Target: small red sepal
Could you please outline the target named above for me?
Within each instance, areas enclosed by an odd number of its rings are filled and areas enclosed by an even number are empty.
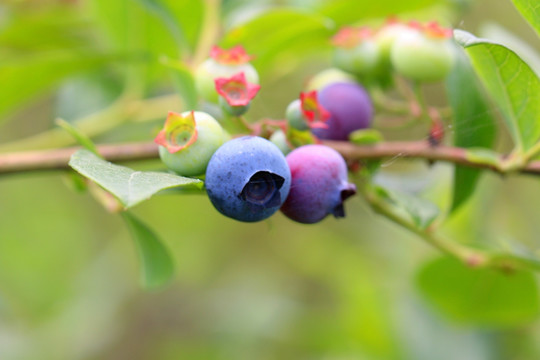
[[[240,72],[229,78],[215,78],[215,84],[216,90],[227,102],[231,106],[247,106],[256,95],[260,89],[260,85],[254,84],[247,82],[244,72]]]
[[[227,50],[223,49],[218,46],[213,46],[210,52],[210,56],[216,61],[221,64],[234,65],[239,65],[244,64],[252,60],[254,56],[247,54],[245,50],[241,45],[239,45]]]
[[[170,111],[172,112],[169,112],[163,128],[154,139],[155,143],[164,147],[172,154],[188,147],[196,141],[198,134],[193,110],[186,116]]]
[[[318,91],[314,90],[309,92],[301,92],[300,97],[301,109],[302,113],[306,119],[309,127],[312,128],[328,128],[326,121],[330,118],[331,114],[318,102],[317,93]]]

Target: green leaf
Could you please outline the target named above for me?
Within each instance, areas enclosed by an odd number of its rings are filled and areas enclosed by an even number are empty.
[[[161,7],[166,13],[168,18],[173,17],[176,22],[164,22],[160,15],[150,10],[143,4],[143,0],[94,0],[85,3],[88,12],[93,15],[106,37],[109,48],[126,53],[138,55],[141,61],[126,68],[129,75],[139,82],[150,82],[155,81],[163,75],[164,70],[158,61],[161,56],[176,58],[186,54],[185,37],[195,37],[198,33],[202,10],[190,11],[201,6],[200,1],[179,1],[175,6],[173,1],[159,1],[160,5],[167,3],[166,7]],[[177,11],[181,11],[185,4],[182,18],[193,33],[184,32],[179,30],[177,18]],[[197,27],[191,30],[191,26]]]
[[[192,72],[184,63],[164,57],[161,59],[161,63],[168,68],[169,68],[175,87],[185,103],[185,109],[193,109],[197,107],[198,96]]]
[[[494,151],[484,148],[469,148],[465,153],[465,158],[471,162],[480,164],[484,164],[491,165],[497,168],[500,164],[500,155]]]
[[[525,323],[534,320],[540,313],[540,307],[537,284],[533,273],[526,271],[517,271],[510,273],[504,273],[499,270],[489,268],[483,269],[472,269],[453,258],[443,257],[424,265],[417,275],[417,283],[421,293],[434,307],[450,318],[459,322],[479,325],[512,326]]]
[[[516,53],[500,44],[483,39],[479,39],[464,31],[456,30],[454,34],[456,41],[464,47],[469,55],[475,70],[486,88],[501,110],[511,135],[516,145],[516,150],[524,152],[532,148],[540,138],[540,81],[534,72]]]
[[[362,129],[354,131],[350,134],[349,139],[352,143],[363,145],[371,145],[383,141],[383,136],[378,130],[374,129]]]
[[[186,186],[202,186],[202,181],[195,179],[174,175],[166,173],[135,171],[126,167],[113,164],[98,157],[88,150],[79,150],[71,156],[69,164],[76,171],[95,182],[118,198],[126,208],[130,208],[147,199],[164,189]]]
[[[321,14],[330,18],[339,26],[351,24],[367,18],[385,17],[405,12],[409,12],[421,9],[438,4],[439,0],[409,0],[405,1],[399,0],[385,0],[362,2],[361,9],[357,1],[343,0],[324,1],[316,11]]]
[[[29,7],[19,2],[21,4],[14,4],[3,10],[3,16],[10,20],[4,21],[0,33],[0,54],[19,55],[56,50],[77,49],[83,49],[89,45],[91,38],[87,20],[71,6],[57,6]]]
[[[487,100],[472,68],[466,56],[460,50],[458,54],[456,63],[446,82],[446,87],[449,100],[453,113],[454,145],[462,148],[477,147],[492,148],[496,134],[496,121],[493,117]],[[454,174],[453,197],[451,212],[459,208],[473,193],[482,170],[468,168],[456,165]]]
[[[531,68],[540,77],[540,55],[536,49],[523,38],[511,32],[501,25],[495,22],[488,22],[481,25],[480,32],[481,36],[485,38],[497,39],[498,43],[503,44],[517,53]]]
[[[122,216],[135,242],[140,261],[142,265],[142,269],[141,273],[143,286],[150,289],[162,286],[172,279],[174,272],[174,262],[169,252],[155,233],[146,225],[129,212],[123,212]]]
[[[319,15],[293,10],[280,9],[265,13],[244,24],[230,30],[220,44],[226,48],[239,44],[243,45],[249,53],[256,56],[252,63],[260,72],[264,72],[267,68],[276,68],[281,65],[290,66],[290,62],[298,61],[301,56],[313,52],[320,52],[330,49],[330,37],[332,33],[331,25],[326,18]]]
[[[95,145],[90,139],[71,124],[60,118],[55,121],[56,124],[67,132],[82,146],[93,153],[99,156],[99,154]]]
[[[519,11],[522,15],[536,31],[540,36],[540,3],[536,0],[512,0],[514,4]]]
[[[394,212],[404,215],[410,218],[419,229],[425,229],[436,219],[439,214],[439,210],[436,205],[428,201],[399,191],[386,189],[379,186],[375,186],[375,190],[376,194],[393,207]]]
[[[188,36],[192,37],[198,33],[202,19],[202,1],[188,0],[137,0],[160,19],[162,23],[166,26],[169,32],[175,40],[179,47],[184,52],[189,51]],[[194,44],[193,40],[191,43]]]

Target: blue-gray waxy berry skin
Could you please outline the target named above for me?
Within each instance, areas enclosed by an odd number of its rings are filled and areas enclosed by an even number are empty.
[[[217,210],[227,216],[243,222],[256,222],[267,218],[277,211],[288,196],[291,180],[290,170],[283,154],[274,144],[263,138],[252,136],[246,136],[228,141],[217,150],[211,158],[207,168],[205,180],[206,189],[210,200]]]

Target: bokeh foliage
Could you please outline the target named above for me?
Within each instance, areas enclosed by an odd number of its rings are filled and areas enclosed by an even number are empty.
[[[540,357],[537,277],[529,272],[509,273],[475,272],[439,255],[406,232],[374,214],[359,197],[348,203],[348,219],[311,226],[296,225],[279,215],[261,224],[241,224],[218,215],[203,195],[170,193],[140,205],[124,218],[109,214],[87,193],[72,191],[72,174],[47,173],[5,176],[0,179],[0,359],[311,359],[534,359]],[[144,109],[123,113],[126,102],[180,92],[185,98],[173,104],[193,103],[188,63],[198,56],[197,47],[205,25],[218,32],[221,46],[242,43],[256,58],[254,64],[262,75],[263,90],[251,109],[254,117],[281,117],[287,103],[298,94],[307,78],[330,64],[328,39],[342,24],[377,24],[393,13],[405,18],[434,19],[478,32],[481,21],[498,21],[530,41],[531,31],[508,0],[498,16],[490,1],[413,0],[357,1],[258,1],[226,0],[216,9],[217,2],[197,0],[40,0],[10,1],[0,3],[0,139],[5,152],[20,138],[54,127],[53,120],[59,116],[78,127],[82,117],[107,109],[107,116],[118,125],[114,130],[94,136],[95,143],[151,139],[171,108],[164,108],[162,116],[143,117]],[[536,178],[456,175],[463,198],[458,206],[451,196],[451,168],[417,162],[402,169],[388,161],[377,181],[434,201],[444,210],[453,200],[455,213],[443,230],[460,241],[480,247],[493,246],[534,256],[538,245],[538,186]],[[503,124],[513,116],[478,98],[472,113],[482,115],[482,126],[472,127],[473,116],[463,107],[453,140],[459,145],[512,148],[510,141],[531,136],[524,126],[508,135]],[[167,287],[149,293],[140,288],[137,252],[123,220],[140,236],[138,245],[143,248],[159,235],[176,263],[176,276]],[[494,61],[521,61],[499,45],[486,43],[469,49],[473,65],[490,85],[484,58],[491,55]],[[485,91],[457,77],[447,87],[451,100],[464,95],[456,89],[467,86],[469,101]],[[162,170],[157,160],[136,164],[137,170]],[[485,89],[498,101],[504,85],[492,84]],[[205,17],[215,11],[220,23],[205,23]],[[538,14],[531,10],[524,15],[537,26]],[[440,101],[441,88],[434,87],[433,100]],[[526,1],[513,1],[521,9],[529,9]],[[466,139],[479,131],[480,143]],[[515,98],[508,109],[522,106]],[[136,218],[152,225],[151,232]],[[56,147],[43,141],[39,147]],[[405,202],[405,209],[418,203]],[[173,271],[166,263],[163,272]]]

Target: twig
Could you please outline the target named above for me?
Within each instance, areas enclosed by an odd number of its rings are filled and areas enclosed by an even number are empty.
[[[490,170],[501,173],[505,170],[492,164],[470,161],[466,155],[467,149],[447,146],[430,146],[427,141],[396,142],[383,142],[372,145],[356,145],[352,143],[343,141],[323,141],[323,143],[337,150],[348,160],[378,159],[398,157],[403,158],[415,158],[433,161],[444,161],[475,168]],[[73,147],[51,150],[29,151],[0,154],[0,174],[34,171],[68,169],[68,162],[70,157],[79,147]],[[98,152],[106,159],[113,162],[120,161],[134,161],[157,158],[158,154],[157,145],[150,142],[143,143],[98,145]],[[540,175],[540,161],[534,161],[516,170],[517,172]],[[500,156],[500,163],[503,164],[505,160],[504,156]]]

